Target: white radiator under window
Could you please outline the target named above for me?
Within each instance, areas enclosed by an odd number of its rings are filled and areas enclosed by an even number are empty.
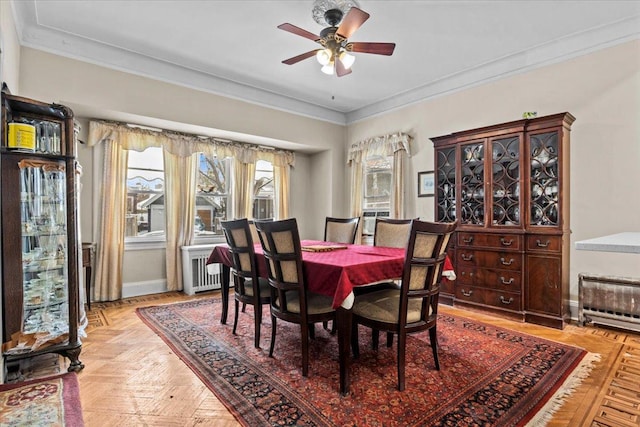
[[[221,285],[221,273],[219,264],[212,264],[208,270],[206,262],[216,244],[211,244],[207,245],[181,246],[182,256],[183,278],[184,293],[188,295],[193,295],[197,292],[220,289]]]

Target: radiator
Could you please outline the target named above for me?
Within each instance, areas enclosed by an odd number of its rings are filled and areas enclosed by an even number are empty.
[[[207,245],[181,246],[182,255],[183,283],[184,293],[188,295],[193,295],[197,292],[220,289],[221,285],[221,274],[219,264],[212,264],[207,268],[206,262],[213,249],[217,245],[213,244]]]
[[[579,300],[578,321],[581,326],[589,322],[631,330],[640,332],[640,279],[579,274]]]

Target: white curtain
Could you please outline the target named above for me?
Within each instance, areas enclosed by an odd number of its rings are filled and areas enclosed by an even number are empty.
[[[404,159],[410,155],[410,143],[412,139],[410,135],[400,132],[374,137],[355,143],[350,147],[347,164],[351,167],[351,216],[362,216],[362,195],[364,164],[368,158],[380,156],[393,156],[393,173],[391,210],[390,214],[392,218],[404,218]]]
[[[104,147],[104,164],[100,219],[100,229],[97,249],[94,297],[98,301],[113,301],[121,298],[122,292],[122,263],[124,247],[126,200],[126,178],[128,159],[128,151],[122,149],[119,143],[112,140],[105,140]]]
[[[191,245],[193,241],[195,214],[195,201],[198,161],[199,154],[195,153],[187,157],[181,157],[166,151],[164,153],[166,232],[166,264],[167,286],[169,291],[183,290],[183,282],[181,256],[181,246]]]
[[[233,163],[233,188],[232,192],[233,204],[233,209],[232,218],[252,218],[253,197],[256,166],[255,161],[251,163],[246,163],[242,162],[236,158]]]

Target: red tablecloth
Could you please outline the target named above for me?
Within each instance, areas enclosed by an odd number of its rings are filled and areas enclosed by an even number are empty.
[[[354,287],[401,277],[404,263],[405,253],[404,248],[395,248],[358,245],[345,245],[347,249],[341,249],[325,252],[302,252],[305,281],[310,291],[329,296],[333,296],[333,305],[336,309],[352,292]],[[221,263],[232,267],[230,252],[225,244],[215,247],[206,263]],[[259,275],[266,277],[267,273],[261,245],[255,244],[255,250],[258,260]],[[329,244],[329,242],[304,240],[301,246]],[[451,264],[447,257],[444,270],[452,270]]]

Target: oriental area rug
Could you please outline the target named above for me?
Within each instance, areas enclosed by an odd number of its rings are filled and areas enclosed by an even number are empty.
[[[268,358],[271,324],[268,308],[264,314],[261,336],[261,349],[254,348],[252,307],[246,306],[246,313],[240,313],[237,335],[232,334],[233,304],[227,326],[220,323],[221,302],[218,297],[166,305],[138,308],[137,313],[193,371],[224,404],[243,426],[498,426],[544,425],[566,397],[588,375],[597,356],[582,349],[493,326],[455,315],[439,314],[438,332],[440,371],[435,371],[428,333],[413,334],[407,340],[406,390],[402,393],[397,390],[395,342],[389,349],[382,343],[378,351],[371,350],[371,333],[360,327],[360,359],[352,361],[350,395],[340,396],[337,337],[316,325],[316,338],[311,342],[309,376],[301,376],[301,351],[299,326],[278,321],[274,358]]]
[[[55,426],[80,427],[84,426],[80,399],[78,381],[75,373],[67,373],[59,375],[16,383],[0,385],[0,426],[27,426],[34,427]]]

